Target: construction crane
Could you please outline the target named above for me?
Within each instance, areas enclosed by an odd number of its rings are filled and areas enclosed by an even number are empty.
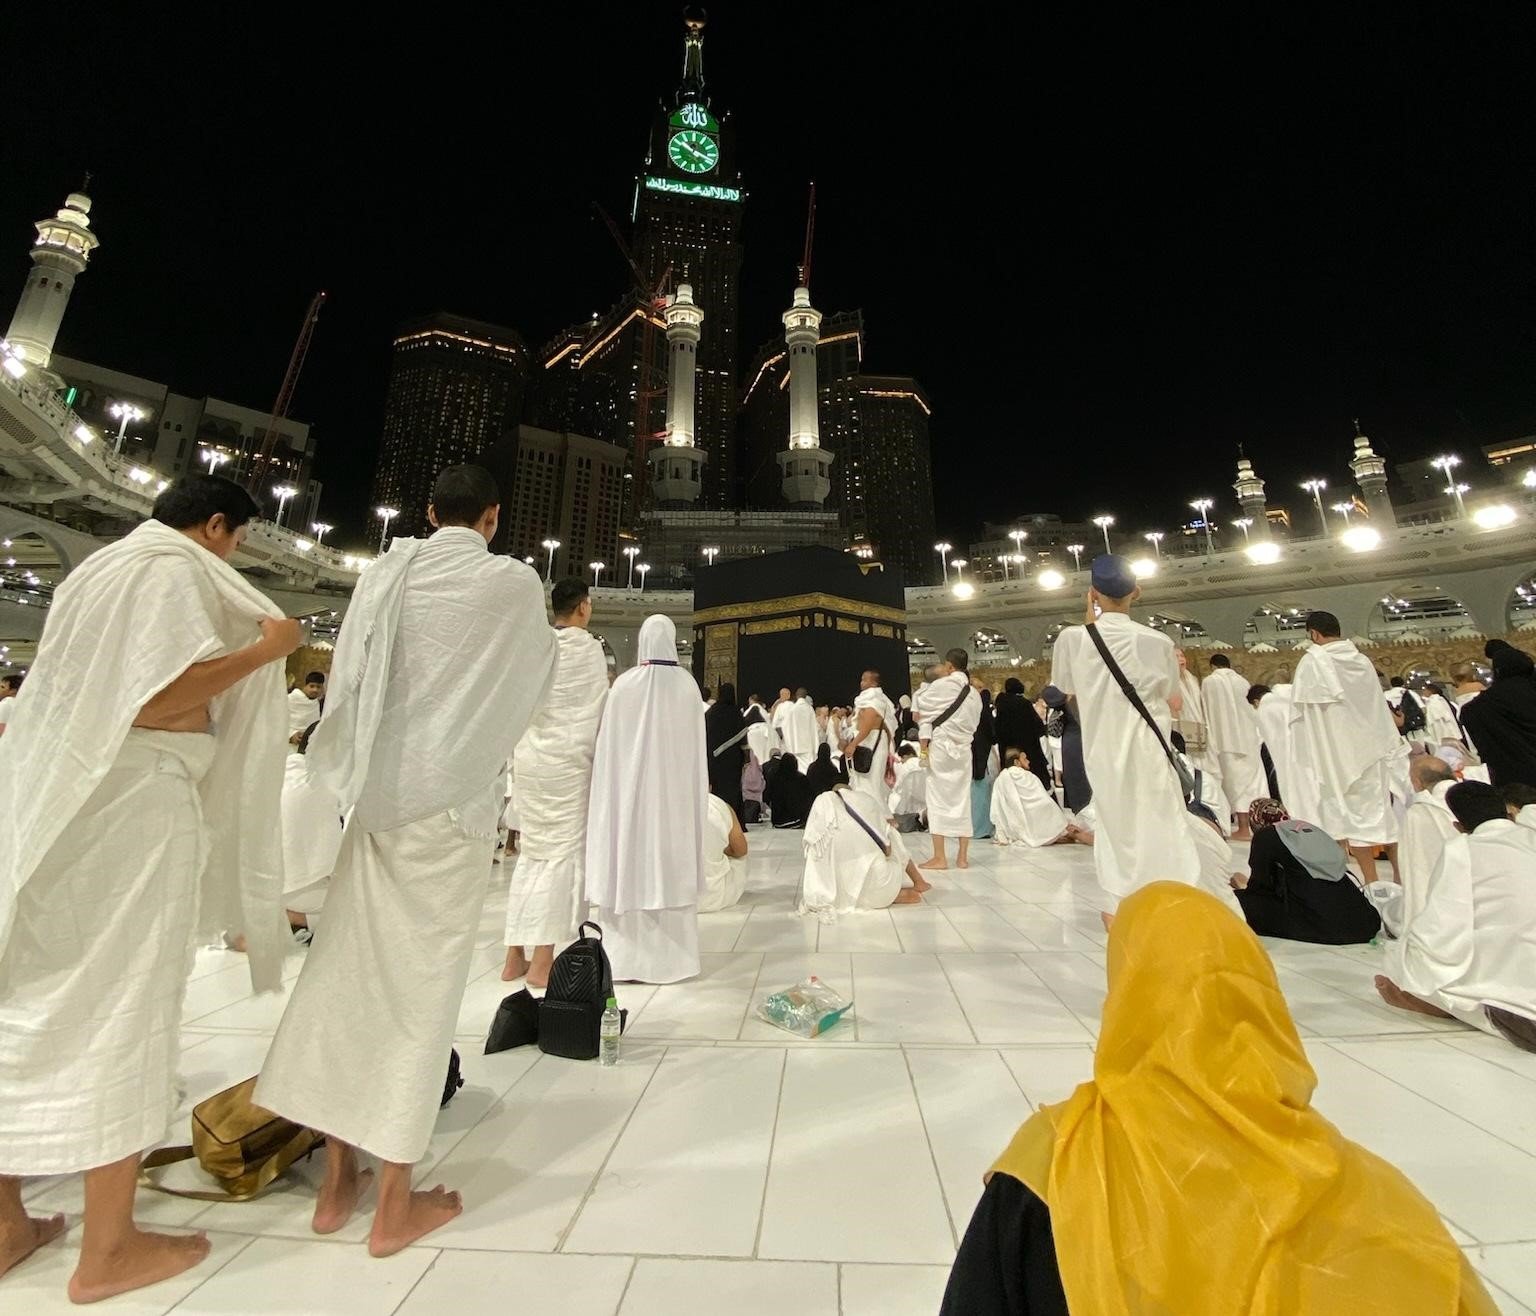
[[[296,386],[311,344],[318,316],[327,299],[327,293],[323,290],[316,293],[308,307],[292,352],[281,386],[270,415],[260,449],[251,467],[246,484],[247,491],[260,500],[260,485],[270,465],[280,422],[287,418]]]
[[[798,274],[799,286],[809,289],[811,272],[816,210],[816,186],[813,180],[809,185],[808,215],[803,255]]]
[[[665,310],[671,283],[671,264],[667,265],[652,286],[615,222],[603,207],[593,203],[630,269],[636,293],[644,309],[640,331],[640,365],[635,397],[634,428],[634,466],[631,483],[633,491],[632,510],[636,516],[644,503],[645,482],[648,473],[647,444],[665,437],[665,428],[656,429],[651,425],[656,399],[665,399],[667,388],[665,371],[658,372],[655,365],[657,320]]]

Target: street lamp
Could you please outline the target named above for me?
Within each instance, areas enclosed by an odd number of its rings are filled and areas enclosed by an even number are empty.
[[[1458,486],[1451,473],[1461,464],[1461,460],[1457,455],[1449,454],[1432,459],[1430,465],[1442,471],[1447,481],[1445,492],[1453,494],[1456,499],[1459,516],[1465,517],[1465,508],[1461,495],[1468,490],[1466,485]]]
[[[375,510],[376,514],[383,522],[380,544],[380,553],[384,553],[387,541],[389,525],[392,519],[400,513],[398,508],[387,506],[378,506]]]
[[[600,561],[593,561],[588,564],[588,569],[592,571],[593,575],[593,585],[595,589],[598,585],[601,572],[605,569],[606,564]]]
[[[933,548],[941,555],[941,566],[943,570],[944,585],[948,583],[948,556],[953,547],[948,541],[936,543]]]
[[[708,560],[708,565],[713,566],[716,557],[720,551],[719,546],[707,546],[702,548],[702,553]]]
[[[329,523],[315,522],[312,525],[312,531],[316,538],[317,543],[323,544],[324,535],[335,527]]]
[[[124,440],[127,424],[144,418],[147,413],[131,403],[123,402],[115,402],[109,408],[109,413],[120,420],[119,429],[114,442],[113,454],[120,454]]]
[[[635,560],[642,549],[637,545],[631,545],[624,548],[622,552],[629,560],[629,567],[627,589],[632,590],[634,582]]]
[[[1022,566],[1023,559],[1022,550],[1022,543],[1028,538],[1028,532],[1021,530],[1008,531],[1008,537],[1013,541],[1015,550],[1014,559],[1016,565]],[[1005,580],[1007,576],[1006,569],[1006,557],[1005,560]]]
[[[548,558],[546,570],[546,583],[552,579],[552,569],[555,552],[561,547],[561,541],[551,538],[547,538],[541,541],[541,546],[548,552]]]
[[[1341,515],[1344,520],[1346,531],[1350,525],[1349,518],[1354,509],[1353,503],[1348,502],[1342,502],[1331,505],[1333,510]]]
[[[1199,512],[1204,530],[1206,541],[1206,549],[1208,557],[1214,552],[1210,522],[1208,512],[1215,502],[1209,498],[1201,498],[1191,501],[1190,506]]]
[[[1458,510],[1458,515],[1465,518],[1466,512],[1463,495],[1471,489],[1470,485],[1463,483],[1454,483],[1449,486],[1447,491],[1454,495]]]
[[[1324,538],[1328,535],[1328,525],[1326,519],[1326,513],[1321,498],[1321,492],[1327,488],[1327,480],[1315,478],[1301,482],[1301,488],[1311,493],[1316,505]]]
[[[635,569],[639,572],[641,579],[641,584],[640,593],[644,592],[646,574],[651,570],[651,564],[642,562],[636,565]]]
[[[1068,551],[1074,556],[1075,570],[1080,571],[1081,567],[1080,556],[1085,546],[1078,544],[1066,545]]]
[[[1146,532],[1143,537],[1154,545],[1155,558],[1160,559],[1160,542],[1164,536],[1164,532]]]
[[[957,573],[957,580],[963,580],[963,572],[965,567],[968,566],[968,560],[961,558],[955,558],[952,563]]]
[[[1250,541],[1249,529],[1252,524],[1252,518],[1236,518],[1231,524],[1243,530],[1245,545]]]
[[[202,457],[208,466],[210,474],[214,473],[220,465],[230,460],[229,455],[212,448],[204,448]]]
[[[1104,539],[1106,553],[1111,553],[1111,548],[1108,533],[1108,528],[1115,523],[1115,518],[1110,515],[1100,515],[1092,519],[1092,523],[1101,529]]]
[[[281,527],[283,517],[287,502],[297,494],[298,490],[292,485],[278,485],[273,487],[272,492],[279,500],[277,515],[275,519],[275,524]]]

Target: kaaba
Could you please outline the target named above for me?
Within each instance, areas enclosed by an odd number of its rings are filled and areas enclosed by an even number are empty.
[[[741,702],[755,692],[771,704],[781,687],[806,687],[816,703],[852,705],[862,672],[873,667],[881,673],[883,690],[893,701],[910,689],[904,586],[899,572],[828,547],[807,547],[720,563],[699,570],[695,577],[693,671],[702,684],[713,691],[723,682],[733,682]]]

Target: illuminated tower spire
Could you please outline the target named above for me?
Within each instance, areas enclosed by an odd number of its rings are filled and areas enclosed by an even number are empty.
[[[29,364],[46,370],[50,362],[56,338],[77,276],[84,271],[100,239],[90,231],[91,198],[82,191],[69,194],[63,207],[52,217],[35,222],[38,236],[31,253],[33,267],[24,288],[6,336],[16,354]]]
[[[678,90],[677,99],[679,104],[689,101],[701,101],[707,104],[703,71],[702,35],[705,24],[705,16],[690,9],[684,13],[685,39],[685,56],[683,81]]]
[[[1361,432],[1358,419],[1355,423],[1354,455],[1350,463],[1350,468],[1365,500],[1373,523],[1379,527],[1395,526],[1395,514],[1387,489],[1386,462],[1372,450],[1369,438]]]
[[[817,408],[818,392],[818,350],[821,313],[811,306],[808,288],[802,285],[795,289],[792,307],[782,315],[789,358],[790,428],[788,449],[776,455],[783,474],[782,489],[786,501],[796,510],[820,510],[831,490],[830,467],[834,457],[820,446]]]
[[[1233,485],[1243,516],[1252,522],[1251,531],[1255,537],[1263,538],[1269,534],[1264,481],[1257,476],[1250,460],[1245,457],[1240,446],[1236,477]]]
[[[649,455],[653,496],[658,507],[675,509],[691,507],[699,500],[702,484],[701,470],[707,455],[695,445],[695,408],[697,351],[705,312],[694,303],[692,286],[684,282],[668,300],[665,314],[669,361],[665,438]]]

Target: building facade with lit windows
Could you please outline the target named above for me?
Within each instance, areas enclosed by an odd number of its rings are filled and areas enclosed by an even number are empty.
[[[517,425],[482,451],[479,460],[496,479],[502,494],[500,525],[492,550],[534,560],[543,572],[550,558],[544,541],[559,541],[553,560],[554,575],[584,575],[593,560],[612,568],[619,551],[620,514],[627,454],[622,447],[579,434],[559,432],[528,425]]]
[[[373,490],[373,504],[399,509],[390,529],[391,535],[417,536],[427,531],[426,509],[436,475],[445,466],[472,462],[519,417],[530,364],[529,349],[516,330],[440,312],[402,327],[394,340],[380,454]]]

